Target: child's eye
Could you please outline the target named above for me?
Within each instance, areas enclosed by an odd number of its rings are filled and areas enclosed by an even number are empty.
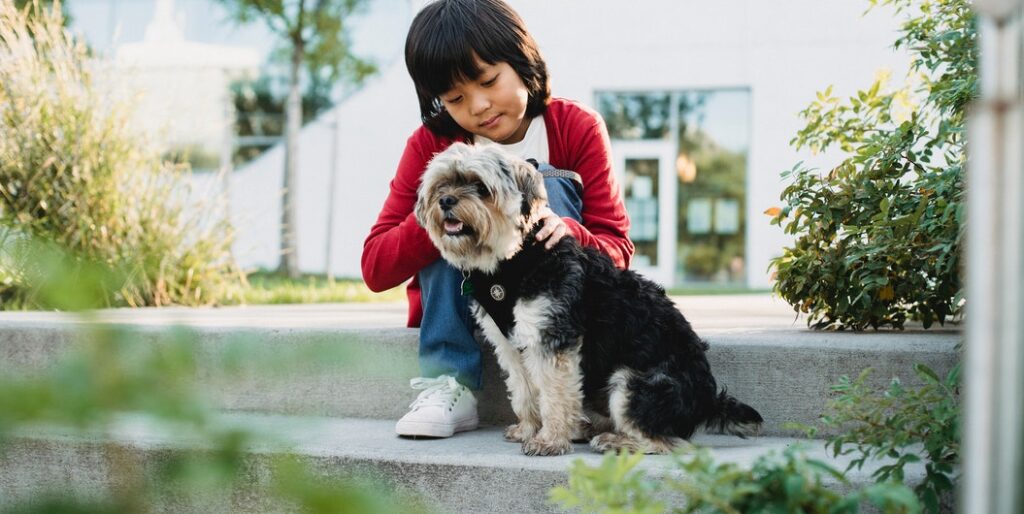
[[[494,77],[489,80],[482,83],[482,85],[486,87],[494,84],[498,77],[498,75],[494,75],[496,76]]]
[[[459,96],[452,99],[447,100],[443,100],[447,103],[454,104],[459,102],[462,98],[462,96]]]

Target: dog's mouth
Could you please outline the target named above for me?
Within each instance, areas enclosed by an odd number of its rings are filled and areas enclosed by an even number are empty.
[[[471,229],[463,222],[450,213],[448,213],[445,218],[443,225],[445,235],[453,237],[467,235],[471,233]]]

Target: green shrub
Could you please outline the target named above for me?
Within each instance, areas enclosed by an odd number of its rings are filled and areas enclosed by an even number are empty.
[[[607,454],[599,466],[592,468],[579,459],[572,464],[568,487],[555,487],[550,494],[551,500],[566,509],[578,509],[585,513],[635,513],[652,514],[666,512],[728,514],[790,512],[815,513],[857,513],[862,505],[869,504],[886,513],[912,513],[920,511],[919,504],[911,491],[901,484],[893,482],[878,483],[844,495],[825,485],[822,480],[827,477],[849,488],[849,483],[841,473],[823,462],[807,458],[798,447],[788,447],[780,453],[770,453],[759,457],[749,469],[732,463],[716,464],[706,449],[697,450],[688,455],[676,455],[674,469],[661,478],[650,477],[637,467],[644,455]],[[669,508],[672,503],[685,506]]]
[[[939,513],[941,495],[952,493],[954,480],[959,462],[960,427],[959,378],[961,365],[957,365],[942,379],[931,368],[918,363],[914,369],[924,385],[909,390],[895,377],[885,391],[877,391],[865,383],[871,369],[866,370],[853,380],[845,376],[832,389],[837,395],[829,404],[821,421],[824,426],[845,430],[840,435],[830,438],[827,445],[835,455],[856,454],[847,469],[860,468],[869,459],[887,457],[895,461],[877,468],[873,475],[877,481],[904,481],[904,468],[907,464],[924,462],[926,478],[913,489],[928,512]]]
[[[128,104],[100,92],[93,82],[93,69],[103,64],[89,59],[87,49],[64,29],[59,5],[21,12],[8,0],[0,0],[0,303],[0,308],[51,307],[41,302],[30,270],[36,258],[23,241],[47,241],[78,260],[93,262],[121,271],[122,280],[102,298],[104,305],[212,304],[236,296],[244,278],[238,271],[230,253],[232,236],[223,201],[213,198],[198,199],[190,192],[187,170],[160,162],[159,152],[131,130]]]
[[[910,50],[914,58],[906,85],[890,89],[887,77],[878,77],[871,86],[843,102],[828,87],[801,115],[808,123],[791,142],[794,147],[818,152],[835,146],[850,156],[825,174],[799,164],[782,174],[792,182],[782,193],[783,206],[766,212],[796,240],[770,263],[775,270],[775,291],[799,311],[809,314],[808,323],[818,327],[863,329],[884,326],[902,328],[908,317],[920,318],[926,328],[960,314],[962,288],[960,256],[963,215],[964,116],[968,102],[977,95],[977,53],[975,19],[966,0],[938,0],[919,4],[908,0],[873,0],[869,3],[894,5],[898,11],[918,13],[904,21],[896,47]]]

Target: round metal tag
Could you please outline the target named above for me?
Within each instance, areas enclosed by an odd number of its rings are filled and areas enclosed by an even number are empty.
[[[496,284],[490,288],[490,294],[492,298],[496,301],[501,301],[505,298],[506,294],[504,287],[500,285]]]

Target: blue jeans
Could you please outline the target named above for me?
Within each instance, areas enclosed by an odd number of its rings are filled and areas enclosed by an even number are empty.
[[[419,338],[419,360],[422,377],[453,376],[463,385],[478,391],[482,386],[481,348],[472,335],[475,323],[468,309],[468,298],[461,295],[462,273],[441,258],[418,272],[423,312]],[[576,184],[571,179],[558,177],[544,177],[544,183],[547,191],[549,207],[559,216],[572,218],[581,223],[582,200]],[[539,170],[552,169],[547,163],[541,163]]]

